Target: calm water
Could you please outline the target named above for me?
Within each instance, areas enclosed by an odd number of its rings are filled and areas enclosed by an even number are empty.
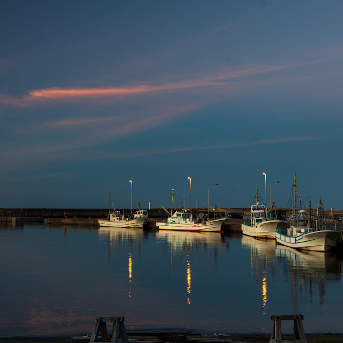
[[[108,229],[51,227],[40,225],[10,228],[0,227],[0,300],[1,304],[0,336],[29,336],[52,335],[64,336],[91,333],[95,316],[125,316],[126,330],[155,330],[174,329],[208,333],[270,333],[272,329],[271,315],[300,313],[304,315],[305,333],[329,332],[343,332],[343,320],[342,303],[343,291],[341,262],[335,255],[320,253],[304,253],[274,245],[275,241],[263,241],[239,235],[227,236],[215,233],[181,233],[162,231],[158,233],[145,233],[140,229]]]

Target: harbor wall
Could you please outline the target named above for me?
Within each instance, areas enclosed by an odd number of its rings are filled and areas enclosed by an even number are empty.
[[[58,226],[63,225],[85,226],[99,226],[97,218],[47,218],[46,221],[47,225],[54,225]]]

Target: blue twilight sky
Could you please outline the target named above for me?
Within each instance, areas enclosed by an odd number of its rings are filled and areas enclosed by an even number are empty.
[[[325,208],[343,209],[342,178],[343,28],[343,1],[215,0],[122,0],[62,0],[56,1],[34,0],[0,0],[0,133],[0,207],[52,207],[107,208],[109,192],[116,208],[130,207],[130,179],[133,180],[133,207],[164,206],[171,206],[171,189],[175,189],[179,202],[184,201],[189,207],[190,189],[188,177],[192,177],[192,207],[207,207],[209,188],[211,205],[222,207],[248,207],[254,196],[257,183],[263,199],[266,173],[267,201],[268,206],[272,182],[272,196],[277,207],[288,206],[294,172],[298,177],[303,203],[311,196],[312,206],[316,208],[320,195]]]

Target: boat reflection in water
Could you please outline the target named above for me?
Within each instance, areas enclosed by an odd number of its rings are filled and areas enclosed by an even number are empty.
[[[155,233],[157,241],[165,242],[170,248],[171,256],[170,254],[171,267],[173,270],[173,255],[179,255],[185,252],[187,260],[186,262],[187,288],[187,304],[191,305],[192,282],[191,261],[193,251],[193,247],[196,251],[203,250],[209,250],[213,248],[214,256],[216,262],[218,253],[217,248],[221,246],[225,248],[228,246],[223,237],[220,233],[210,232],[205,233],[181,231],[160,231]]]
[[[300,288],[301,294],[306,292],[310,297],[311,303],[313,294],[312,292],[314,287],[317,291],[319,304],[323,305],[326,291],[327,281],[332,281],[339,282],[341,277],[341,266],[336,255],[332,252],[322,252],[310,251],[304,252],[280,245],[276,246],[275,253],[278,258],[286,260],[286,271],[293,283],[293,293],[294,313],[297,313],[298,297],[298,288]]]
[[[111,247],[121,244],[123,244],[127,241],[131,242],[130,243],[130,250],[128,253],[128,281],[129,285],[128,292],[128,297],[131,298],[132,294],[131,284],[133,279],[133,243],[138,243],[139,247],[140,242],[144,237],[144,233],[142,229],[132,228],[134,227],[128,228],[122,228],[118,227],[114,229],[110,227],[99,227],[98,231],[98,235],[102,238],[108,238],[108,259],[111,260]]]
[[[275,241],[273,240],[258,239],[249,236],[243,235],[241,241],[244,248],[251,248],[251,273],[254,273],[256,278],[256,286],[261,288],[262,302],[262,314],[265,315],[266,313],[268,298],[268,266],[272,269],[275,268],[276,263],[275,252]],[[265,327],[262,331],[268,331]],[[260,279],[261,281],[261,287],[260,285]]]
[[[176,231],[160,231],[156,232],[156,236],[157,240],[164,241],[174,248],[179,249],[188,248],[194,245],[198,248],[206,248],[224,246],[228,246],[223,237],[220,233],[214,232],[213,233],[209,232],[204,233],[198,232]]]
[[[119,228],[119,227],[114,229],[109,227],[99,227],[98,231],[98,235],[102,238],[108,238],[110,244],[113,245],[120,242],[127,240],[136,240],[143,239],[144,237],[144,232],[142,229],[132,228]]]
[[[271,257],[275,257],[275,247],[276,245],[274,240],[258,239],[255,238],[250,236],[242,235],[242,239],[241,240],[243,248],[245,246],[251,248],[251,256],[255,258],[258,257],[263,259],[263,257],[265,258],[269,256]]]
[[[308,252],[301,251],[284,246],[280,245],[277,245],[275,251],[276,255],[281,258],[285,258],[288,260],[290,269],[300,269],[304,271],[313,274],[323,274],[327,278],[332,278],[332,276],[339,276],[341,271],[340,263],[337,258],[337,255],[333,252],[326,252],[306,251]]]

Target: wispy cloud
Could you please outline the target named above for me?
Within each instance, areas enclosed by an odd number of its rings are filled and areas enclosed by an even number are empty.
[[[179,152],[198,151],[207,150],[230,149],[242,147],[246,147],[264,145],[277,144],[297,142],[306,141],[319,141],[325,139],[320,136],[310,136],[301,136],[287,137],[275,138],[266,140],[250,141],[239,142],[233,143],[203,146],[191,146],[176,148],[156,150],[144,151],[136,151],[129,153],[128,152],[111,154],[106,156],[107,159],[109,156],[114,157],[130,158],[134,157],[154,155],[165,154],[170,154]]]
[[[98,124],[112,124],[121,122],[125,119],[122,117],[94,117],[90,118],[81,118],[67,119],[50,121],[43,124],[40,124],[39,127],[41,127],[45,129],[48,128],[52,128],[73,127],[79,127]]]
[[[234,26],[239,25],[243,23],[247,22],[257,17],[261,13],[261,11],[258,13],[256,13],[249,15],[237,20],[235,20],[219,27],[201,36],[197,37],[198,38],[194,41],[201,41],[206,39],[210,39],[218,33],[222,31],[226,30]]]
[[[111,98],[115,101],[138,95],[151,95],[161,93],[185,91],[198,91],[203,88],[204,90],[214,92],[221,88],[227,91],[229,90],[234,91],[239,86],[236,82],[232,83],[233,80],[240,79],[252,76],[270,73],[279,70],[292,67],[288,65],[273,66],[269,65],[264,65],[260,66],[250,66],[238,69],[232,69],[224,68],[210,73],[206,73],[200,76],[182,79],[177,81],[167,82],[141,83],[137,85],[125,85],[120,87],[92,88],[48,88],[29,91],[27,95],[17,97],[5,94],[0,94],[0,103],[15,106],[31,106],[35,104],[43,104],[48,101],[67,102],[74,101],[78,102],[86,100],[104,98],[104,97]]]
[[[111,102],[122,101],[126,99],[130,99],[134,96],[149,95],[171,92],[197,91],[216,92],[220,91],[231,92],[235,91],[242,86],[249,77],[274,73],[281,70],[295,68],[324,62],[343,56],[343,49],[342,45],[327,46],[325,56],[320,52],[314,55],[318,58],[306,61],[289,63],[241,66],[236,68],[223,68],[192,77],[185,75],[177,76],[177,81],[170,81],[157,80],[153,82],[137,82],[125,85],[109,87],[82,88],[70,88],[66,87],[62,88],[55,87],[32,90],[21,96],[16,96],[4,93],[0,94],[0,104],[24,107],[24,106],[47,105],[52,102],[56,103],[92,101],[101,101],[98,99],[110,99]],[[3,59],[0,63],[0,71],[11,62]],[[256,87],[263,80],[254,80]],[[171,74],[170,79],[176,77]],[[236,82],[240,79],[240,83]]]
[[[1,172],[12,170],[21,167],[35,166],[52,161],[56,162],[70,160],[76,161],[91,160],[96,161],[116,158],[120,158],[124,159],[136,157],[178,153],[181,152],[232,149],[245,147],[269,145],[274,144],[286,144],[304,141],[319,141],[325,139],[321,136],[295,136],[253,141],[246,141],[203,146],[186,146],[175,148],[166,149],[148,150],[140,151],[136,149],[132,151],[127,150],[113,153],[100,152],[95,147],[84,149],[79,147],[75,144],[71,147],[68,143],[57,145],[47,145],[43,147],[39,145],[16,149],[12,149],[5,152],[0,152],[0,157],[3,162],[0,168]],[[47,175],[39,174],[36,178],[49,177],[55,174]]]

